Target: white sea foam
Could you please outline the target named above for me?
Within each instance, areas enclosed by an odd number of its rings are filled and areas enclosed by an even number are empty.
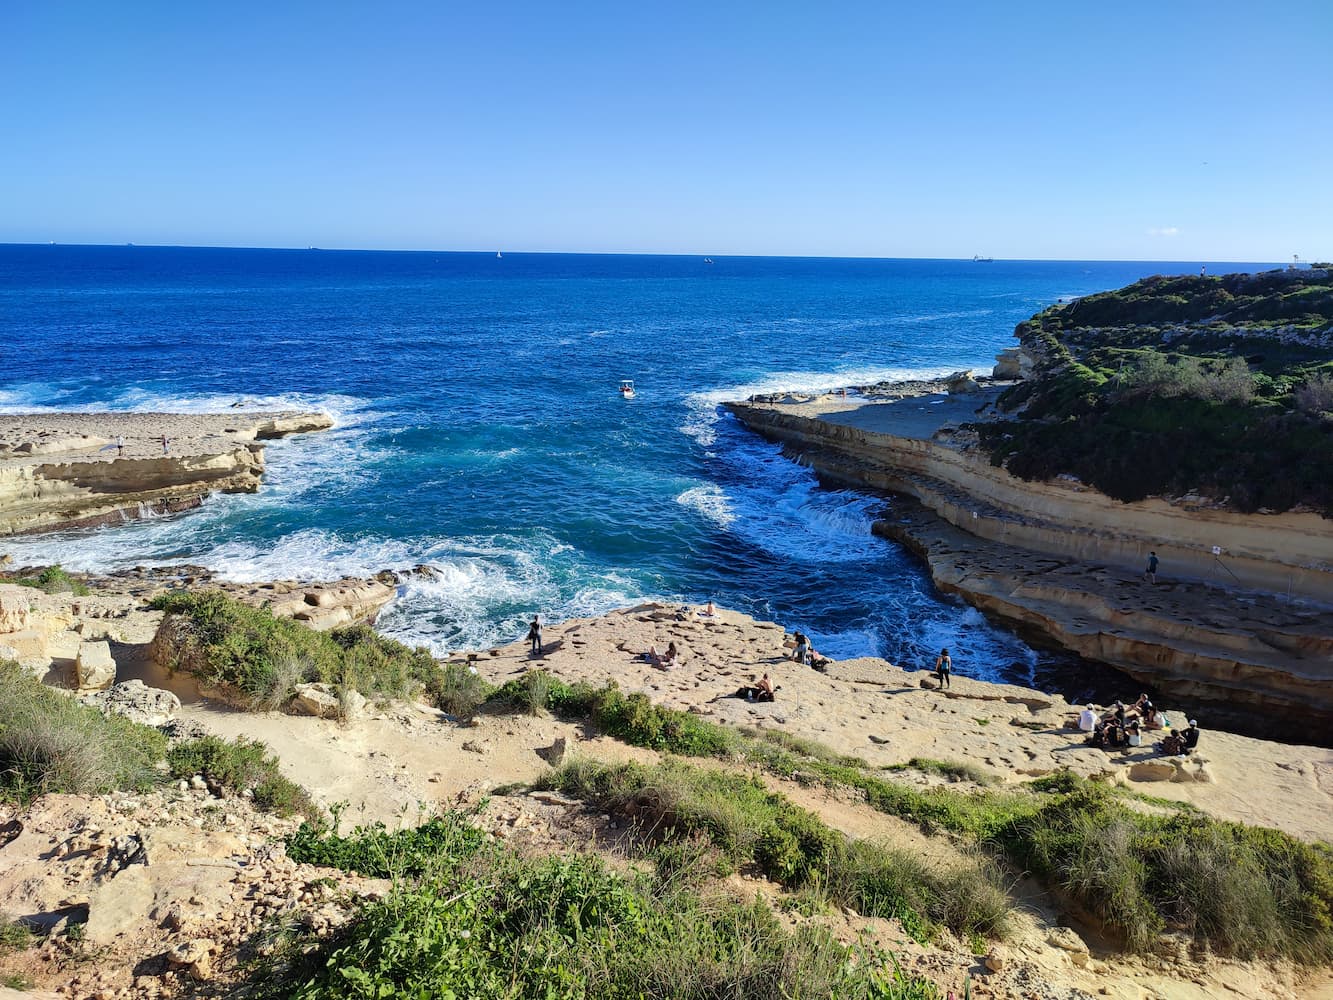
[[[686,490],[676,497],[676,502],[695,510],[714,523],[725,528],[736,519],[736,515],[721,487],[711,482]]]

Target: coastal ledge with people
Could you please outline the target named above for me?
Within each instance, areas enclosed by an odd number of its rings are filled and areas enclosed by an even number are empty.
[[[925,560],[939,588],[1020,629],[1117,669],[1172,696],[1210,701],[1243,729],[1281,737],[1288,726],[1326,734],[1333,719],[1333,471],[1317,450],[1333,444],[1333,281],[1325,270],[1179,279],[1147,279],[1121,291],[1056,305],[1018,327],[1019,346],[1002,353],[992,375],[853,387],[821,395],[775,394],[727,404],[730,413],[830,481],[895,495],[873,531],[904,544]],[[1097,442],[1080,441],[1069,458],[1069,427],[1097,427]],[[1211,473],[1182,452],[1232,456]],[[1222,296],[1231,299],[1235,315],[1223,316]]]

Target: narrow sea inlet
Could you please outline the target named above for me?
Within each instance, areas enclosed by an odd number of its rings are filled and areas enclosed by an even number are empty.
[[[122,247],[0,246],[0,406],[6,409],[185,411],[324,409],[338,421],[333,431],[269,444],[265,486],[256,494],[212,497],[201,510],[114,527],[4,542],[17,563],[52,563],[89,571],[188,560],[235,579],[327,578],[430,563],[438,573],[410,585],[379,625],[388,634],[441,652],[514,640],[535,611],[552,621],[598,613],[648,597],[723,604],[804,631],[830,656],[881,655],[909,667],[925,666],[947,645],[959,674],[1079,693],[1100,686],[1103,674],[1063,654],[1040,651],[933,588],[913,557],[869,532],[892,499],[822,488],[812,473],[719,412],[718,403],[759,392],[829,388],[971,368],[988,371],[1018,322],[1052,302],[1183,269],[1179,264],[808,259],[646,256],[285,251]],[[616,391],[625,377],[637,383],[633,400]]]

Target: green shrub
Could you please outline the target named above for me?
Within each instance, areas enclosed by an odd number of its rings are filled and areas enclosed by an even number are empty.
[[[447,860],[463,861],[477,851],[485,841],[484,834],[464,821],[461,814],[450,813],[413,828],[390,832],[382,823],[358,827],[345,837],[336,833],[336,816],[333,824],[307,821],[286,840],[288,856],[297,862],[335,868],[369,877],[386,878],[420,874],[435,870]]]
[[[212,735],[178,743],[167,752],[167,762],[174,777],[185,778],[198,774],[211,784],[238,793],[250,790],[256,807],[283,816],[298,814],[311,818],[319,818],[320,812],[306,790],[283,776],[276,757],[268,753],[265,744],[240,737],[233,743]]]
[[[323,682],[332,686],[340,693],[353,689],[368,697],[410,697],[423,689],[440,690],[440,667],[425,649],[411,649],[360,625],[318,633],[297,622],[244,604],[219,591],[201,592],[172,591],[156,596],[149,606],[177,617],[178,643],[171,668],[188,670],[210,683],[233,686],[245,694],[254,708],[278,708],[289,700],[297,683]]]
[[[34,929],[24,921],[13,918],[0,910],[0,956],[9,952],[25,950],[37,939]]]
[[[23,586],[39,589],[48,594],[70,593],[79,596],[87,596],[90,591],[84,583],[71,575],[57,563],[45,568],[36,577],[15,577],[13,582]]]
[[[939,1000],[934,985],[903,975],[886,953],[842,945],[825,930],[808,927],[788,932],[763,902],[746,905],[702,894],[676,882],[616,874],[596,857],[573,856],[524,859],[499,847],[446,836],[433,856],[438,862],[417,879],[400,878],[385,899],[363,905],[356,919],[326,942],[296,938],[253,970],[248,987],[254,996],[311,999],[353,997],[562,998],[566,1000],[656,1000],[730,997],[748,1000],[825,996],[866,1000]],[[447,826],[462,826],[460,816],[432,821]]]
[[[1294,400],[1297,407],[1304,412],[1312,414],[1322,414],[1333,413],[1333,374],[1314,374],[1294,392]]]
[[[434,705],[445,713],[465,720],[471,718],[493,693],[493,689],[479,674],[471,664],[456,662],[448,662],[427,691]]]
[[[160,779],[153,766],[164,757],[167,740],[158,730],[136,724],[117,716],[104,717],[99,710],[83,705],[69,695],[47,687],[11,661],[0,661],[0,797],[25,801],[44,792],[101,793],[119,789],[143,790]]]
[[[812,885],[841,905],[851,905],[865,915],[899,918],[909,932],[925,941],[937,926],[947,926],[959,934],[1002,934],[1006,927],[1007,900],[994,867],[982,859],[953,871],[939,871],[907,855],[848,840],[812,813],[797,806],[752,778],[670,762],[654,767],[632,764],[612,766],[575,759],[543,780],[544,784],[581,798],[604,810],[631,818],[646,833],[669,844],[695,844],[704,835],[735,865],[754,863],[767,877],[793,890]],[[668,865],[680,864],[668,850]]]

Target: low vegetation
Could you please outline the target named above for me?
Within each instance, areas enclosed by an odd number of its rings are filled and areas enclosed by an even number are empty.
[[[658,872],[658,877],[614,872],[595,856],[573,855],[527,859],[478,837],[457,813],[433,819],[427,839],[402,839],[388,847],[382,829],[361,830],[344,839],[326,831],[327,849],[311,834],[299,849],[354,869],[388,856],[399,866],[394,888],[382,901],[364,904],[355,919],[331,940],[317,943],[299,935],[288,939],[252,971],[250,995],[305,1000],[351,997],[567,998],[571,1000],[633,1000],[729,998],[748,1000],[830,996],[869,1000],[940,1000],[935,985],[903,975],[889,956],[867,946],[847,947],[825,931],[808,925],[789,932],[762,900],[749,905],[699,888],[679,867]]]
[[[277,758],[269,753],[265,744],[240,738],[231,743],[213,735],[176,743],[166,754],[167,763],[174,778],[189,778],[199,774],[218,793],[249,794],[257,808],[283,816],[300,815],[316,820],[322,815],[306,790],[281,775]]]
[[[90,591],[84,583],[61,568],[58,563],[41,570],[36,576],[27,577],[17,576],[12,578],[10,582],[23,586],[39,589],[48,594],[72,593],[77,596],[87,596]]]
[[[154,768],[166,751],[167,738],[157,730],[116,717],[105,718],[99,711],[41,683],[11,661],[0,661],[0,798],[25,802],[38,795],[49,792],[96,794],[118,789],[146,789],[162,777]]]
[[[253,608],[218,591],[197,592],[171,591],[155,597],[150,606],[176,617],[174,667],[193,673],[212,685],[227,685],[241,692],[256,709],[279,708],[291,698],[296,684],[318,682],[329,684],[339,693],[354,690],[367,697],[410,697],[423,690],[435,696],[442,688],[441,668],[426,650],[410,648],[379,635],[367,626],[355,626],[318,633],[295,621],[277,617],[265,609]]]
[[[1009,419],[975,425],[992,461],[1030,481],[1068,474],[1124,501],[1196,493],[1247,511],[1285,511],[1300,504],[1333,515],[1333,481],[1327,474],[1333,455],[1333,280],[1325,271],[1300,271],[1214,277],[1148,278],[1127,287],[1046,310],[1017,328],[1019,339],[1042,360],[1033,376],[1000,397]]]
[[[0,910],[0,957],[11,952],[25,950],[38,939],[34,929],[24,921],[16,919]]]
[[[114,791],[145,791],[161,784],[167,773],[182,779],[201,774],[218,794],[249,792],[256,807],[282,815],[299,814],[316,818],[320,813],[304,789],[281,776],[277,761],[262,743],[240,740],[233,743],[211,736],[181,742],[169,748],[167,737],[159,730],[102,712],[40,682],[13,662],[0,661],[0,800],[26,803],[44,793],[98,794]]]
[[[914,855],[851,840],[753,778],[671,761],[652,767],[636,764],[606,765],[578,759],[547,776],[542,785],[582,798],[600,810],[631,819],[653,840],[705,835],[730,864],[738,868],[753,866],[771,880],[791,889],[808,889],[838,905],[851,906],[863,915],[896,918],[919,940],[928,940],[941,925],[960,935],[1002,936],[1006,926],[1008,900],[996,869],[986,861],[946,868],[931,866]]]
[[[1131,950],[1147,950],[1165,928],[1182,929],[1220,953],[1244,957],[1280,955],[1313,962],[1333,961],[1333,848],[1305,843],[1279,831],[1222,822],[1185,808],[1166,815],[1146,815],[1126,807],[1122,792],[1065,772],[1018,788],[961,790],[900,784],[819,745],[784,737],[745,735],[685,713],[654,706],[644,695],[625,695],[612,685],[599,689],[556,682],[541,685],[549,692],[548,709],[589,721],[622,740],[684,756],[715,757],[751,764],[781,778],[857,790],[873,809],[914,822],[928,833],[947,832],[967,845],[994,850],[1016,871],[1034,874],[1050,888],[1096,913]],[[632,767],[581,780],[573,772],[561,782],[584,782],[595,801],[611,804],[641,778]],[[987,785],[991,776],[965,765],[917,759],[904,766]],[[732,786],[713,795],[721,818],[752,794],[743,775],[723,776]],[[790,858],[783,884],[797,884],[817,870],[818,847]],[[706,832],[729,827],[704,809],[681,829]],[[781,873],[785,852],[777,850],[756,863]],[[718,843],[726,850],[745,841],[725,832]],[[1230,885],[1217,881],[1226,871],[1235,873]]]

